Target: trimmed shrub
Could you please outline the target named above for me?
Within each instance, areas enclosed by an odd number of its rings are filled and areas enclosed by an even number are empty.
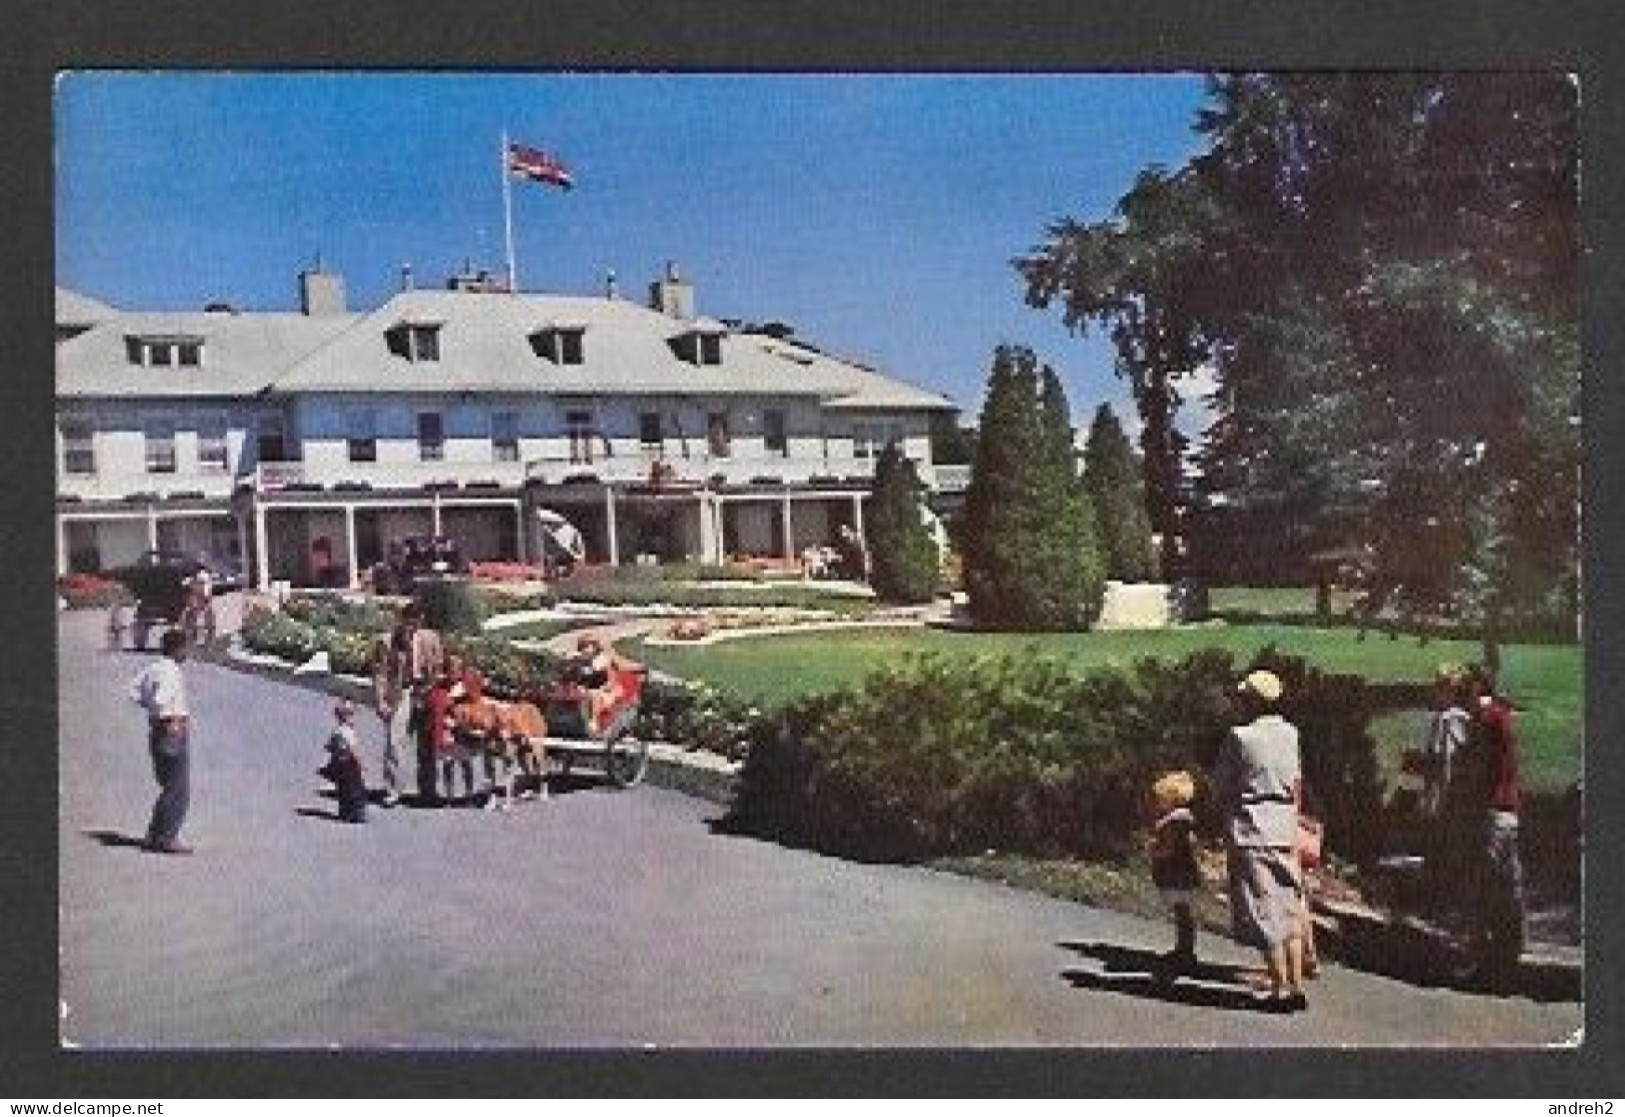
[[[907,860],[998,851],[1035,855],[1120,859],[1133,853],[1144,825],[1142,798],[1154,775],[1171,767],[1209,768],[1227,726],[1224,696],[1241,670],[1226,652],[1209,650],[1176,663],[1148,660],[1074,677],[1060,660],[1042,657],[963,660],[912,658],[848,691],[801,700],[756,723],[727,825],[742,832],[863,860]],[[1304,674],[1296,677],[1305,732],[1305,761],[1329,824],[1328,841],[1347,857],[1364,851],[1369,838],[1359,820],[1377,815],[1363,773],[1371,754],[1357,682]],[[1210,808],[1203,812],[1210,831],[1216,822]]]
[[[389,630],[394,622],[394,613],[370,599],[348,599],[336,593],[304,594],[291,597],[283,604],[283,612],[289,617],[315,627],[332,628],[349,633],[375,634]]]
[[[244,618],[241,635],[244,646],[254,652],[270,655],[293,662],[301,663],[326,646],[324,636],[313,626],[283,612],[260,609],[254,609]]]
[[[650,679],[645,686],[638,719],[633,730],[638,737],[672,743],[693,750],[704,750],[738,761],[743,759],[759,735],[764,715],[758,708],[709,687],[703,683]]]
[[[419,579],[414,590],[414,598],[423,613],[425,625],[447,634],[477,634],[481,630],[484,614],[479,597],[469,580],[456,578]]]

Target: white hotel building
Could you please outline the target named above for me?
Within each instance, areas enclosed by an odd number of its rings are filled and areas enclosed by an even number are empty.
[[[693,288],[669,268],[643,306],[608,291],[602,297],[507,293],[476,277],[459,277],[442,290],[404,288],[373,312],[349,310],[341,277],[318,269],[300,276],[301,312],[259,313],[216,307],[194,313],[124,311],[57,288],[57,572],[118,567],[151,548],[201,552],[242,568],[252,583],[352,584],[400,538],[451,536],[468,560],[536,561],[540,545],[535,509],[555,509],[584,531],[592,563],[685,560],[713,563],[748,555],[792,559],[808,546],[830,543],[841,524],[863,531],[863,508],[879,449],[897,440],[933,492],[948,479],[932,464],[929,431],[934,414],[957,410],[949,400],[793,340],[696,316]]]

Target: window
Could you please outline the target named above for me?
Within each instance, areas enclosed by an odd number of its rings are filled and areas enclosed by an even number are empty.
[[[765,451],[787,454],[787,440],[785,414],[782,410],[771,409],[763,411],[763,438]]]
[[[229,453],[227,439],[227,425],[224,415],[206,415],[199,418],[197,426],[197,449],[199,469],[208,472],[226,472],[229,467]]]
[[[878,436],[876,428],[869,423],[853,423],[853,454],[855,458],[867,458],[878,452],[878,448],[875,444]]]
[[[722,337],[721,333],[704,333],[699,335],[699,356],[698,363],[704,365],[720,365],[722,360],[721,353]]]
[[[61,423],[60,430],[62,441],[62,468],[66,475],[90,475],[96,472],[93,431],[89,423],[82,420],[66,420]]]
[[[282,414],[278,411],[260,414],[256,420],[257,460],[263,462],[280,462],[286,460],[285,428]]]
[[[515,462],[519,460],[519,417],[517,411],[499,411],[491,413],[491,435],[494,460],[500,462]]]
[[[444,440],[443,417],[439,412],[420,412],[417,416],[418,442],[420,461],[439,461],[444,459]]]
[[[593,461],[593,445],[596,438],[592,413],[587,410],[570,410],[565,413],[565,425],[570,444],[570,459],[572,463],[589,463]]]
[[[374,412],[369,410],[350,411],[348,418],[349,425],[347,442],[348,458],[350,462],[375,462],[377,458],[376,429],[376,417]]]
[[[643,447],[649,449],[660,449],[663,445],[663,426],[660,412],[641,412],[639,418],[640,443]]]
[[[125,339],[127,360],[132,364],[147,367],[164,367],[175,366],[196,367],[202,364],[203,342],[201,338],[189,336],[153,336],[127,335]]]
[[[145,470],[150,473],[174,473],[176,469],[175,436],[175,422],[171,419],[151,419],[145,423]]]
[[[580,365],[584,363],[584,327],[548,327],[530,335],[531,348],[536,355],[559,365]]]
[[[677,357],[686,362],[698,365],[720,365],[722,361],[722,342],[726,331],[713,328],[699,328],[671,337],[668,342]]]
[[[707,430],[708,449],[711,455],[717,457],[728,457],[731,452],[731,446],[727,412],[713,412],[708,415]]]
[[[385,332],[386,342],[392,354],[412,362],[437,362],[440,358],[439,335],[440,325],[403,323]]]

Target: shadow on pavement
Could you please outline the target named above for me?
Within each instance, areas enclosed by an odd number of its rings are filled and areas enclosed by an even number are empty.
[[[115,848],[130,848],[138,850],[144,849],[145,843],[145,836],[135,836],[111,830],[90,830],[82,832],[88,837],[98,842],[104,847]]]
[[[349,821],[340,817],[337,811],[328,811],[311,807],[301,807],[295,809],[294,813],[299,816],[337,823],[343,823],[350,825]]]
[[[1260,1011],[1260,1001],[1255,997],[1248,978],[1254,971],[1246,967],[1198,961],[1188,965],[1174,965],[1160,952],[1099,942],[1066,942],[1059,945],[1102,963],[1102,969],[1066,969],[1061,976],[1076,988],[1120,993],[1164,1002],[1231,1010]]]

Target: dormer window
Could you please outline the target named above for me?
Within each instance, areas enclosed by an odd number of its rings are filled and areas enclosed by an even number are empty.
[[[130,364],[145,367],[199,367],[202,362],[203,341],[201,337],[177,335],[126,335],[126,355]]]
[[[691,364],[716,366],[722,364],[722,342],[727,330],[718,325],[700,325],[695,328],[672,338],[670,343],[679,358]]]
[[[584,343],[585,325],[551,325],[535,331],[528,336],[533,351],[536,355],[557,365],[580,365],[584,363]]]
[[[396,356],[412,362],[438,362],[440,358],[439,333],[442,325],[438,323],[421,323],[403,322],[386,331],[386,342],[391,353]]]

